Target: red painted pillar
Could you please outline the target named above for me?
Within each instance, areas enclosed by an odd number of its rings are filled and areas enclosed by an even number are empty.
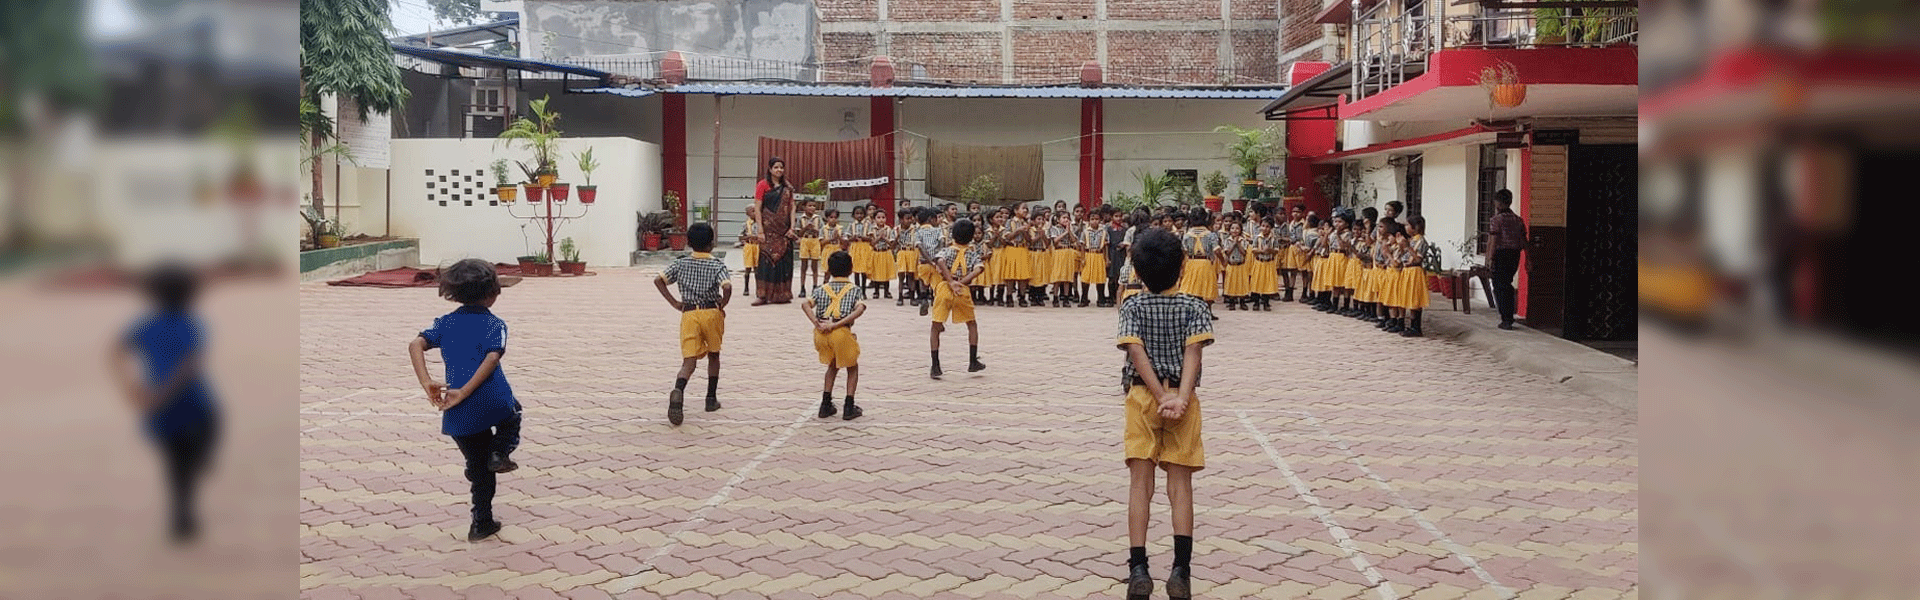
[[[1531,193],[1533,185],[1532,167],[1533,154],[1530,146],[1521,149],[1520,169],[1522,178],[1518,200],[1517,213],[1527,218],[1531,223]],[[1516,297],[1516,318],[1525,318],[1527,313],[1529,282],[1528,271],[1525,267],[1533,258],[1523,251],[1521,267],[1517,274]]]
[[[870,135],[885,137],[886,141],[885,157],[888,182],[879,187],[873,195],[872,203],[886,210],[889,215],[895,217],[895,183],[898,179],[896,162],[895,119],[895,97],[872,97],[870,101]]]
[[[1306,188],[1305,203],[1307,209],[1323,217],[1329,216],[1334,199],[1326,198],[1315,181],[1316,175],[1331,174],[1338,177],[1339,165],[1324,165],[1317,167],[1310,163],[1311,159],[1335,150],[1339,120],[1290,120],[1286,121],[1284,134],[1288,153],[1284,168],[1285,182],[1280,191],[1283,195],[1297,186]],[[1293,63],[1289,77],[1290,84],[1297,85],[1331,68],[1331,64],[1324,62],[1298,61]]]
[[[687,128],[686,95],[668,92],[661,95],[663,106],[662,114],[663,124],[662,155],[663,191],[675,191],[683,200],[683,207],[689,205],[688,199]]]
[[[1080,170],[1079,203],[1090,210],[1103,203],[1103,169],[1104,159],[1103,136],[1103,100],[1099,98],[1083,98],[1080,125],[1080,141],[1079,164]]]

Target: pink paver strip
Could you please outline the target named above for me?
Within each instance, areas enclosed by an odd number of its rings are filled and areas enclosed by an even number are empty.
[[[508,289],[495,308],[514,334],[503,365],[527,412],[519,471],[503,476],[495,510],[507,527],[495,541],[464,542],[467,504],[457,453],[414,384],[401,347],[434,316],[454,308],[428,291],[302,286],[302,583],[306,595],[517,597],[1081,597],[1117,595],[1124,575],[1126,474],[1119,458],[1119,391],[1111,309],[981,308],[984,373],[955,373],[966,352],[964,330],[944,335],[946,380],[927,379],[927,321],[912,308],[876,301],[856,328],[863,346],[860,401],[868,414],[856,422],[814,419],[822,371],[796,307],[729,308],[719,413],[692,411],[679,429],[666,424],[664,398],[677,363],[677,317],[654,295],[646,269],[602,269],[600,278],[529,281]],[[1197,476],[1196,592],[1207,597],[1493,597],[1636,596],[1636,422],[1630,414],[1451,342],[1390,337],[1361,322],[1278,303],[1272,313],[1222,312],[1203,383],[1209,468]],[[1171,562],[1169,525],[1161,512],[1149,547],[1157,577]]]

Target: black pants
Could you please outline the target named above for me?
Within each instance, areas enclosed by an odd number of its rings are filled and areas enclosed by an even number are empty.
[[[500,422],[491,429],[477,433],[453,438],[465,460],[465,478],[471,482],[472,516],[475,521],[484,521],[493,519],[491,503],[496,491],[496,475],[491,469],[491,458],[494,453],[509,454],[518,446],[521,417],[517,415]]]
[[[1521,251],[1517,249],[1496,249],[1493,254],[1492,279],[1497,307],[1503,323],[1513,322],[1517,308],[1516,299],[1517,291],[1514,285],[1514,279],[1519,269]]]
[[[218,419],[210,416],[202,426],[190,428],[171,437],[158,440],[158,445],[163,457],[169,496],[171,525],[175,536],[191,536],[198,527],[194,507],[197,487],[209,470],[218,435]]]

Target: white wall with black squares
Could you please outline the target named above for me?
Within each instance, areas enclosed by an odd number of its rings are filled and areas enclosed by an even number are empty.
[[[426,200],[442,207],[451,206],[499,206],[498,198],[494,192],[493,176],[486,168],[424,168],[424,178],[427,190]]]

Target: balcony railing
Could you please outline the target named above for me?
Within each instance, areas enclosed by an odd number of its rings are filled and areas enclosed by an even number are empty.
[[[1525,9],[1485,9],[1475,14],[1445,14],[1446,0],[1425,0],[1413,3],[1384,0],[1362,10],[1355,19],[1350,56],[1355,67],[1351,95],[1353,99],[1365,98],[1403,83],[1426,72],[1429,55],[1440,50],[1475,48],[1532,48],[1637,44],[1639,28],[1637,10],[1625,8],[1563,9],[1547,14]]]

